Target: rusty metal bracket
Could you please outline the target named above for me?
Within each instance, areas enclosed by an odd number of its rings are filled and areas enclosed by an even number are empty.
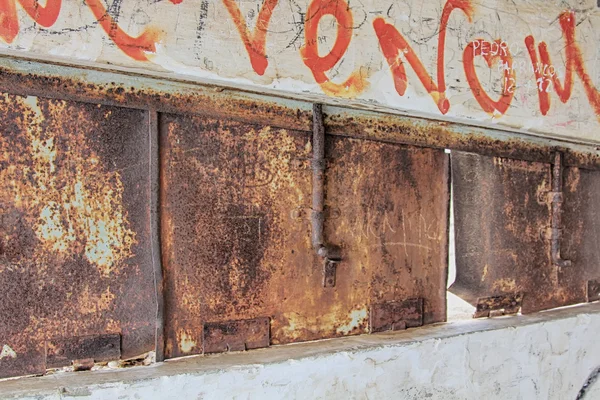
[[[325,172],[326,168],[325,151],[325,132],[323,119],[322,104],[313,104],[313,139],[312,143],[313,151],[313,155],[311,166],[313,171],[312,204],[311,224],[312,228],[312,245],[318,255],[324,259],[324,287],[335,287],[337,265],[341,260],[341,253],[339,247],[327,244],[324,238],[324,222],[325,218],[324,209],[325,185]]]
[[[155,358],[157,362],[162,362],[165,358],[164,352],[165,346],[164,330],[165,320],[164,285],[160,234],[161,230],[160,223],[161,219],[160,210],[160,156],[159,149],[160,145],[159,132],[159,113],[154,109],[148,110],[149,124],[150,150],[149,175],[151,194],[151,216],[150,220],[151,228],[151,236],[150,249],[156,305],[155,332]]]
[[[370,333],[373,333],[392,330],[392,331],[401,330],[413,327],[418,327],[423,325],[423,298],[416,298],[402,301],[393,301],[382,303],[372,305],[370,311]]]
[[[334,287],[336,282],[337,262],[326,258],[324,261],[324,287]]]
[[[267,317],[253,319],[210,323],[205,323],[203,329],[203,353],[217,353],[233,351],[242,351],[260,348],[269,347],[270,343],[270,319]]]
[[[588,280],[587,285],[587,301],[590,302],[596,301],[600,300],[600,279],[597,279],[593,280]]]
[[[120,334],[104,334],[102,335],[85,336],[69,338],[57,338],[46,341],[46,368],[55,368],[72,365],[83,367],[90,364],[90,358],[94,362],[99,362],[117,360],[121,358],[121,338]]]
[[[514,314],[518,313],[522,307],[523,295],[519,293],[515,294],[487,297],[478,299],[475,312],[474,313],[473,318],[491,317]]]

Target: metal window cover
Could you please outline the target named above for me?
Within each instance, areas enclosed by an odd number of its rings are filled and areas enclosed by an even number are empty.
[[[156,305],[152,274],[152,262],[148,252],[150,228],[148,208],[149,200],[147,114],[139,110],[4,94],[0,95],[0,186],[0,248],[0,377],[44,372],[49,340],[110,333],[121,335],[121,350],[124,357],[136,355],[153,349]],[[88,353],[94,355],[94,348],[88,346]]]
[[[551,219],[552,165],[548,164],[485,156],[466,153],[452,152],[451,162],[452,168],[456,257],[456,280],[449,290],[474,305],[484,308],[486,303],[503,303],[499,300],[520,299],[521,312],[526,313],[583,302],[587,300],[588,280],[598,275],[598,249],[594,234],[600,225],[599,215],[595,209],[599,194],[600,177],[597,172],[566,168],[563,175],[561,246],[563,258],[570,259],[572,264],[567,267],[558,267],[552,263],[550,243],[545,234],[551,226]],[[515,312],[516,302],[506,307]]]
[[[443,151],[328,136],[326,143],[326,238],[342,247],[342,260],[336,269],[335,287],[323,287],[324,266],[310,245],[311,147],[310,135],[302,132],[207,117],[163,114],[160,120],[162,155],[161,195],[163,256],[165,275],[166,316],[165,331],[167,358],[202,352],[203,325],[226,321],[239,321],[270,317],[271,343],[278,344],[368,332],[369,306],[374,303],[420,297],[424,299],[424,323],[445,321],[445,289],[447,252],[448,158]]]

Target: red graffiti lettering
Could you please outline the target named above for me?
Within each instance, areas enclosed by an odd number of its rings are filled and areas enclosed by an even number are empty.
[[[594,85],[584,66],[584,59],[581,51],[575,40],[575,16],[573,11],[565,11],[560,15],[559,20],[565,41],[566,63],[565,67],[564,87],[561,83],[556,73],[553,74],[545,73],[545,68],[540,68],[535,48],[535,39],[530,35],[525,38],[525,43],[529,53],[534,69],[535,76],[538,83],[538,93],[540,104],[540,110],[543,115],[546,115],[550,107],[550,86],[553,86],[561,101],[565,103],[569,100],[573,89],[573,73],[575,72],[581,80],[587,97],[590,104],[593,108],[596,115],[600,118],[600,94]],[[542,65],[552,65],[547,46],[545,42],[540,42],[538,46]]]
[[[305,64],[311,71],[316,81],[325,93],[342,97],[354,97],[366,88],[366,82],[359,71],[355,71],[344,83],[338,84],[331,82],[326,72],[332,69],[340,60],[349,47],[352,36],[353,17],[349,7],[345,0],[330,0],[326,1],[312,0],[308,8],[305,21],[305,43],[300,52]],[[318,55],[318,30],[319,20],[328,14],[335,18],[337,25],[337,33],[335,42],[330,52],[324,56]]]
[[[159,36],[158,31],[151,29],[146,29],[139,37],[133,37],[124,32],[107,12],[106,7],[102,4],[102,0],[87,0],[87,4],[90,9],[101,26],[111,39],[125,54],[134,59],[140,61],[146,61],[147,59],[145,52],[155,52],[155,44],[158,40]]]
[[[37,23],[44,27],[51,27],[56,21],[60,12],[61,6],[61,0],[47,0],[46,6],[42,6],[35,0],[18,0],[20,4],[30,17]],[[6,42],[11,44],[19,32],[19,22],[16,7],[16,0],[0,0],[0,37]]]
[[[235,0],[222,0],[228,10],[236,26],[250,58],[251,64],[255,72],[259,75],[263,75],[268,65],[268,61],[265,50],[267,29],[272,15],[273,9],[278,5],[278,0],[266,0],[261,7],[253,33],[250,33],[239,8]]]
[[[147,60],[145,52],[155,52],[155,43],[158,41],[158,32],[152,29],[147,29],[139,37],[132,37],[125,33],[111,17],[108,13],[101,0],[87,0],[87,4],[90,9],[104,30],[118,47],[127,55],[137,60],[142,61]],[[47,0],[46,6],[42,6],[35,0],[18,0],[22,7],[35,22],[45,27],[51,27],[56,21],[60,12],[62,4],[61,0]],[[0,36],[6,43],[12,43],[19,32],[19,21],[16,9],[16,0],[0,0]],[[174,2],[182,0],[170,0]]]
[[[386,23],[382,17],[374,19],[373,26],[383,53],[390,66],[396,90],[401,96],[405,93],[407,86],[407,79],[404,65],[400,57],[401,52],[416,73],[422,84],[435,101],[440,111],[444,114],[448,112],[450,104],[445,95],[446,90],[444,57],[447,25],[452,11],[456,9],[462,10],[471,22],[473,10],[470,0],[448,0],[444,7],[441,18],[438,39],[437,76],[438,83],[436,84],[426,70],[423,64],[406,40],[393,25]]]
[[[516,82],[516,74],[512,67],[512,56],[506,47],[500,47],[503,42],[499,39],[494,42],[489,42],[482,39],[478,39],[469,43],[464,50],[463,59],[464,70],[471,90],[482,109],[488,113],[493,114],[497,112],[504,115],[510,105],[514,96],[514,90]],[[483,88],[478,78],[475,70],[474,59],[475,56],[482,56],[490,68],[495,61],[501,61],[504,70],[503,77],[503,92],[501,98],[496,101],[489,97]],[[496,44],[496,51],[491,51]]]

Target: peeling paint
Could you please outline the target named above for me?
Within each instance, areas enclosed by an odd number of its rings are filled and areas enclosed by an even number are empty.
[[[46,122],[35,97],[28,97],[23,100],[15,98],[22,105],[24,114],[30,118],[26,135],[28,142],[21,148],[3,144],[5,160],[9,160],[15,168],[0,170],[0,181],[12,183],[9,191],[3,192],[3,196],[12,196],[12,203],[19,204],[27,215],[37,214],[38,218],[33,224],[36,235],[42,244],[39,251],[51,250],[66,257],[84,242],[84,253],[87,259],[98,267],[102,274],[108,276],[121,261],[131,256],[131,247],[136,243],[135,234],[130,228],[122,204],[123,184],[119,172],[107,172],[97,162],[98,156],[88,147],[85,136],[72,142],[61,152],[56,148],[54,135],[59,133],[41,129]],[[55,159],[67,157],[75,163],[75,169],[56,168]],[[64,112],[65,102],[56,102],[54,113]],[[21,179],[21,173],[30,171],[34,180]],[[0,140],[9,140],[9,136],[3,135]],[[4,94],[4,101],[12,101]],[[111,185],[103,184],[110,181]]]
[[[367,323],[368,316],[368,312],[366,308],[360,308],[362,309],[353,310],[348,317],[348,322],[344,325],[342,325],[337,328],[337,332],[343,334],[347,334],[354,330],[359,328]]]
[[[189,335],[185,332],[183,331],[179,333],[179,341],[178,339],[180,351],[184,353],[184,354],[192,352],[197,346],[197,344],[190,335]]]
[[[0,360],[4,359],[5,358],[10,358],[15,359],[17,358],[17,354],[11,347],[6,344],[5,345],[4,344],[0,353]]]

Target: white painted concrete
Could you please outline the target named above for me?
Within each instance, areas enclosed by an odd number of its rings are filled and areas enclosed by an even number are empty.
[[[492,320],[458,322],[388,334],[363,336],[277,347],[249,352],[206,357],[196,357],[173,361],[159,365],[118,370],[59,374],[36,378],[23,378],[0,383],[0,399],[145,399],[391,399],[575,399],[582,385],[600,364],[600,346],[596,337],[600,329],[600,304],[590,304],[526,316],[508,317]],[[599,398],[598,382],[590,386],[584,399]]]

